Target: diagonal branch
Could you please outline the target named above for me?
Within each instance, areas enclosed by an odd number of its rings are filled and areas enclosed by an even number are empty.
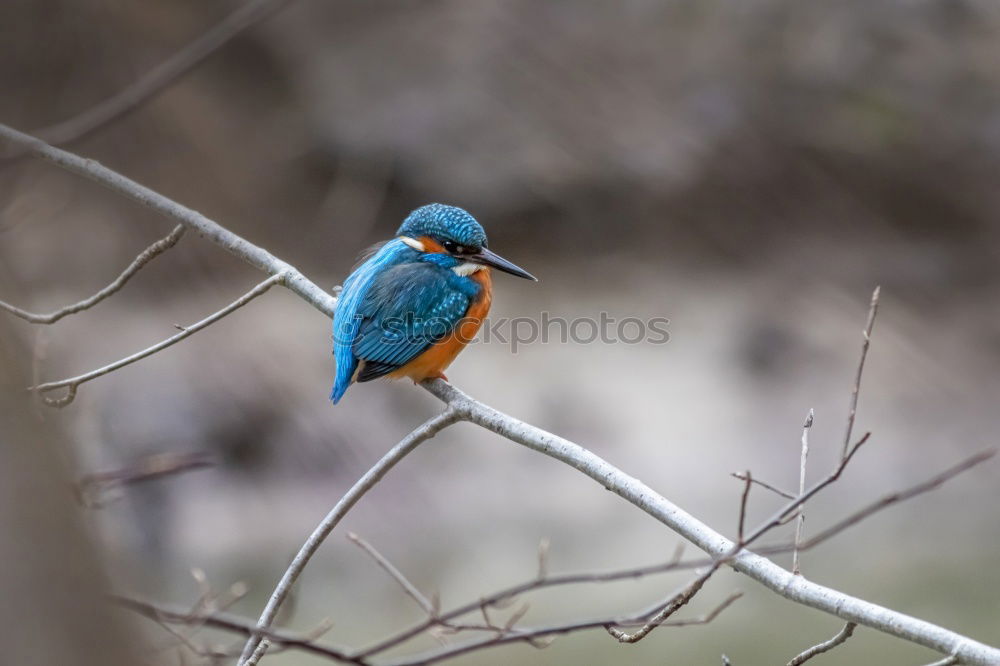
[[[185,229],[184,225],[177,225],[169,235],[155,242],[140,253],[124,271],[111,283],[90,297],[47,314],[40,314],[32,313],[0,300],[0,309],[4,309],[13,314],[31,323],[44,324],[52,324],[69,315],[89,309],[117,292],[140,270],[154,258],[174,247],[184,233]]]
[[[792,500],[796,499],[796,495],[780,489],[772,485],[755,478],[750,477],[749,481],[756,485],[758,485],[784,498]],[[744,481],[748,480],[747,474],[735,472],[729,475],[735,478]]]
[[[603,618],[539,627],[528,627],[512,630],[498,635],[444,648],[439,650],[388,662],[383,666],[424,666],[449,660],[479,650],[513,643],[526,642],[538,648],[547,647],[548,642],[541,642],[559,635],[611,625],[625,626],[636,621],[632,618]],[[662,623],[662,626],[682,627],[709,623],[713,620],[734,602],[741,597],[742,593],[734,593],[709,612],[697,618]]]
[[[230,314],[266,292],[283,278],[280,273],[266,279],[231,304],[159,343],[119,360],[89,372],[71,378],[43,383],[28,388],[40,395],[58,388],[66,387],[68,390],[64,398],[54,399],[42,395],[43,400],[53,406],[62,407],[71,403],[76,395],[78,387],[82,384],[136,362],[175,344],[212,324]]]
[[[710,555],[721,557],[733,548],[733,543],[638,480],[624,473],[583,447],[517,419],[475,400],[455,387],[441,380],[433,380],[423,384],[435,396],[460,410],[464,418],[517,443],[567,464],[662,522]],[[785,598],[946,654],[957,650],[965,663],[986,666],[1000,661],[1000,649],[983,644],[938,626],[859,599],[794,575],[760,555],[744,550],[732,559],[732,567]],[[821,489],[821,484],[777,513],[778,522]],[[857,442],[848,454],[847,462],[861,444]],[[844,462],[832,476],[839,478]]]
[[[174,201],[96,162],[52,146],[0,123],[0,140],[4,140],[16,147],[22,148],[41,159],[95,182],[160,214],[167,218],[179,223],[267,274],[284,276],[281,284],[326,315],[332,317],[337,300],[309,280],[296,268],[279,259],[264,249],[251,243],[201,214]]]
[[[422,593],[387,559],[365,540],[352,532],[348,534],[348,539],[365,551],[375,562],[399,584],[406,594],[414,600],[430,617],[434,617],[437,612],[433,603]]]
[[[829,651],[846,642],[852,635],[857,625],[852,622],[848,622],[839,633],[830,639],[814,646],[806,650],[788,662],[787,666],[799,666],[809,660],[818,655]]]
[[[423,383],[427,390],[459,411],[462,417],[510,440],[571,466],[658,520],[713,557],[722,556],[734,546],[732,542],[640,481],[628,475],[579,445],[530,425],[479,402],[442,380]],[[731,566],[784,598],[958,658],[965,665],[989,666],[1000,662],[1000,650],[944,628],[877,605],[793,575],[776,564],[754,553],[744,550],[734,556]],[[285,274],[283,285],[324,314],[332,317],[337,300],[309,280],[294,267],[200,214],[93,161],[54,147],[0,124],[0,138],[62,168],[92,180],[189,228],[231,253],[268,274]]]
[[[889,506],[909,499],[937,488],[950,479],[993,458],[997,453],[997,449],[991,449],[976,454],[958,463],[925,481],[901,491],[886,495],[827,528],[806,541],[799,542],[797,546],[800,551],[812,548],[879,511]],[[788,546],[781,546],[776,548],[766,547],[759,549],[760,553],[773,553],[789,550]]]
[[[290,0],[250,0],[228,15],[219,23],[188,44],[119,92],[81,113],[69,119],[32,132],[50,144],[63,144],[83,138],[137,108],[154,97],[236,37],[289,4]]]
[[[163,624],[197,625],[235,632],[256,638],[265,638],[269,641],[287,647],[292,647],[343,663],[368,664],[363,660],[352,657],[345,651],[316,644],[313,636],[300,636],[280,631],[259,628],[251,621],[219,613],[192,613],[188,611],[154,604],[122,596],[112,595],[110,599],[122,607]]]
[[[866,360],[870,345],[872,333],[880,297],[880,287],[876,287],[872,294],[865,328],[862,333],[863,337],[862,348],[853,386],[842,452],[842,457],[846,457],[851,443],[863,373]]]
[[[279,581],[258,621],[258,627],[265,629],[271,625],[281,605],[309,561],[327,537],[357,501],[381,480],[389,470],[419,445],[458,420],[457,411],[449,407],[415,429],[383,456],[375,466],[368,470],[336,504],[305,542]],[[256,663],[252,658],[260,659],[267,648],[258,651],[259,635],[252,635],[245,646],[239,663],[251,666]]]

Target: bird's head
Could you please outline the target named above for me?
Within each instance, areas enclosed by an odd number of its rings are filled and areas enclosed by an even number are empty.
[[[485,231],[475,218],[461,208],[434,203],[423,206],[410,213],[397,232],[397,237],[413,249],[423,254],[440,256],[432,257],[439,263],[453,269],[460,275],[469,275],[483,266],[489,266],[518,277],[538,281],[532,275],[488,249]]]

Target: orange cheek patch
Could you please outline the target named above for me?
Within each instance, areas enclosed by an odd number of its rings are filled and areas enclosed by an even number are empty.
[[[446,253],[444,247],[431,237],[423,236],[417,239],[424,247],[424,251],[430,253]]]

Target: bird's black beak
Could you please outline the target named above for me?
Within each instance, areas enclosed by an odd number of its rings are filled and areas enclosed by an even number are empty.
[[[467,257],[470,261],[492,267],[515,276],[534,281],[538,281],[535,277],[511,262],[498,255],[487,248],[483,248],[479,253]]]

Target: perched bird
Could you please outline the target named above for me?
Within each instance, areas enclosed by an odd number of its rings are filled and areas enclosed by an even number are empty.
[[[336,373],[331,399],[336,405],[352,383],[384,377],[395,378],[410,377],[415,383],[430,378],[445,378],[444,371],[476,335],[492,304],[491,267],[525,279],[536,280],[532,275],[488,249],[486,233],[474,217],[461,208],[434,203],[416,209],[404,220],[394,239],[376,247],[375,252],[353,271],[344,283],[336,309],[333,326]]]

